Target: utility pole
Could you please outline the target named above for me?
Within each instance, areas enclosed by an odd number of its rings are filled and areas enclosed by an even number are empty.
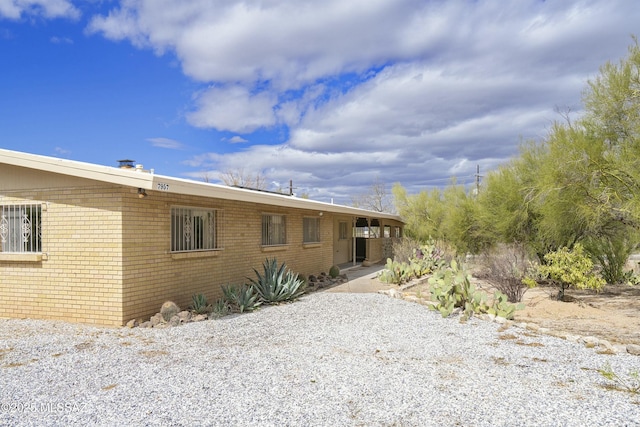
[[[478,196],[479,195],[480,181],[481,176],[480,173],[479,165],[477,165],[477,170],[475,175],[476,181],[476,196]]]

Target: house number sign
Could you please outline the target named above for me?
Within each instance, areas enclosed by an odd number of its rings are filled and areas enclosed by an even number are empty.
[[[157,185],[157,190],[162,191],[169,191],[169,184],[167,183],[158,182]]]

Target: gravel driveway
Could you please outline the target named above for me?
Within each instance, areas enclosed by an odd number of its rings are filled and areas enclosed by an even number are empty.
[[[339,294],[323,292],[309,295],[292,304],[263,308],[255,312],[161,330],[92,327],[60,322],[24,320],[0,320],[0,425],[65,425],[288,426],[640,426],[640,396],[603,388],[607,383],[596,371],[608,362],[619,374],[640,368],[640,358],[629,354],[603,355],[581,345],[515,328],[499,331],[500,325],[474,319],[463,325],[456,319],[444,319],[420,305],[375,294]]]

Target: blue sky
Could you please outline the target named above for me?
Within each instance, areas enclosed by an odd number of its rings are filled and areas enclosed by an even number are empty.
[[[15,150],[107,165],[128,157],[161,174],[216,181],[224,170],[264,175],[272,190],[293,180],[298,192],[319,200],[349,203],[350,197],[366,192],[374,181],[403,184],[411,192],[446,184],[453,175],[462,183],[472,183],[477,164],[485,173],[515,155],[522,140],[544,138],[559,109],[570,109],[576,118],[581,112],[581,92],[603,63],[622,59],[633,34],[640,35],[640,2],[633,0],[470,1],[366,0],[287,1],[273,0],[122,0],[0,0],[0,147]]]

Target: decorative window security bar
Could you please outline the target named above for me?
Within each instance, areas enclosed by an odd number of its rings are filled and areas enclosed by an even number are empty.
[[[38,253],[42,252],[42,206],[39,202],[38,203],[22,204],[0,205],[0,248],[3,253]]]
[[[171,210],[171,252],[200,251],[218,249],[219,245],[218,227],[219,213],[217,210],[209,209],[193,208],[173,207]]]

